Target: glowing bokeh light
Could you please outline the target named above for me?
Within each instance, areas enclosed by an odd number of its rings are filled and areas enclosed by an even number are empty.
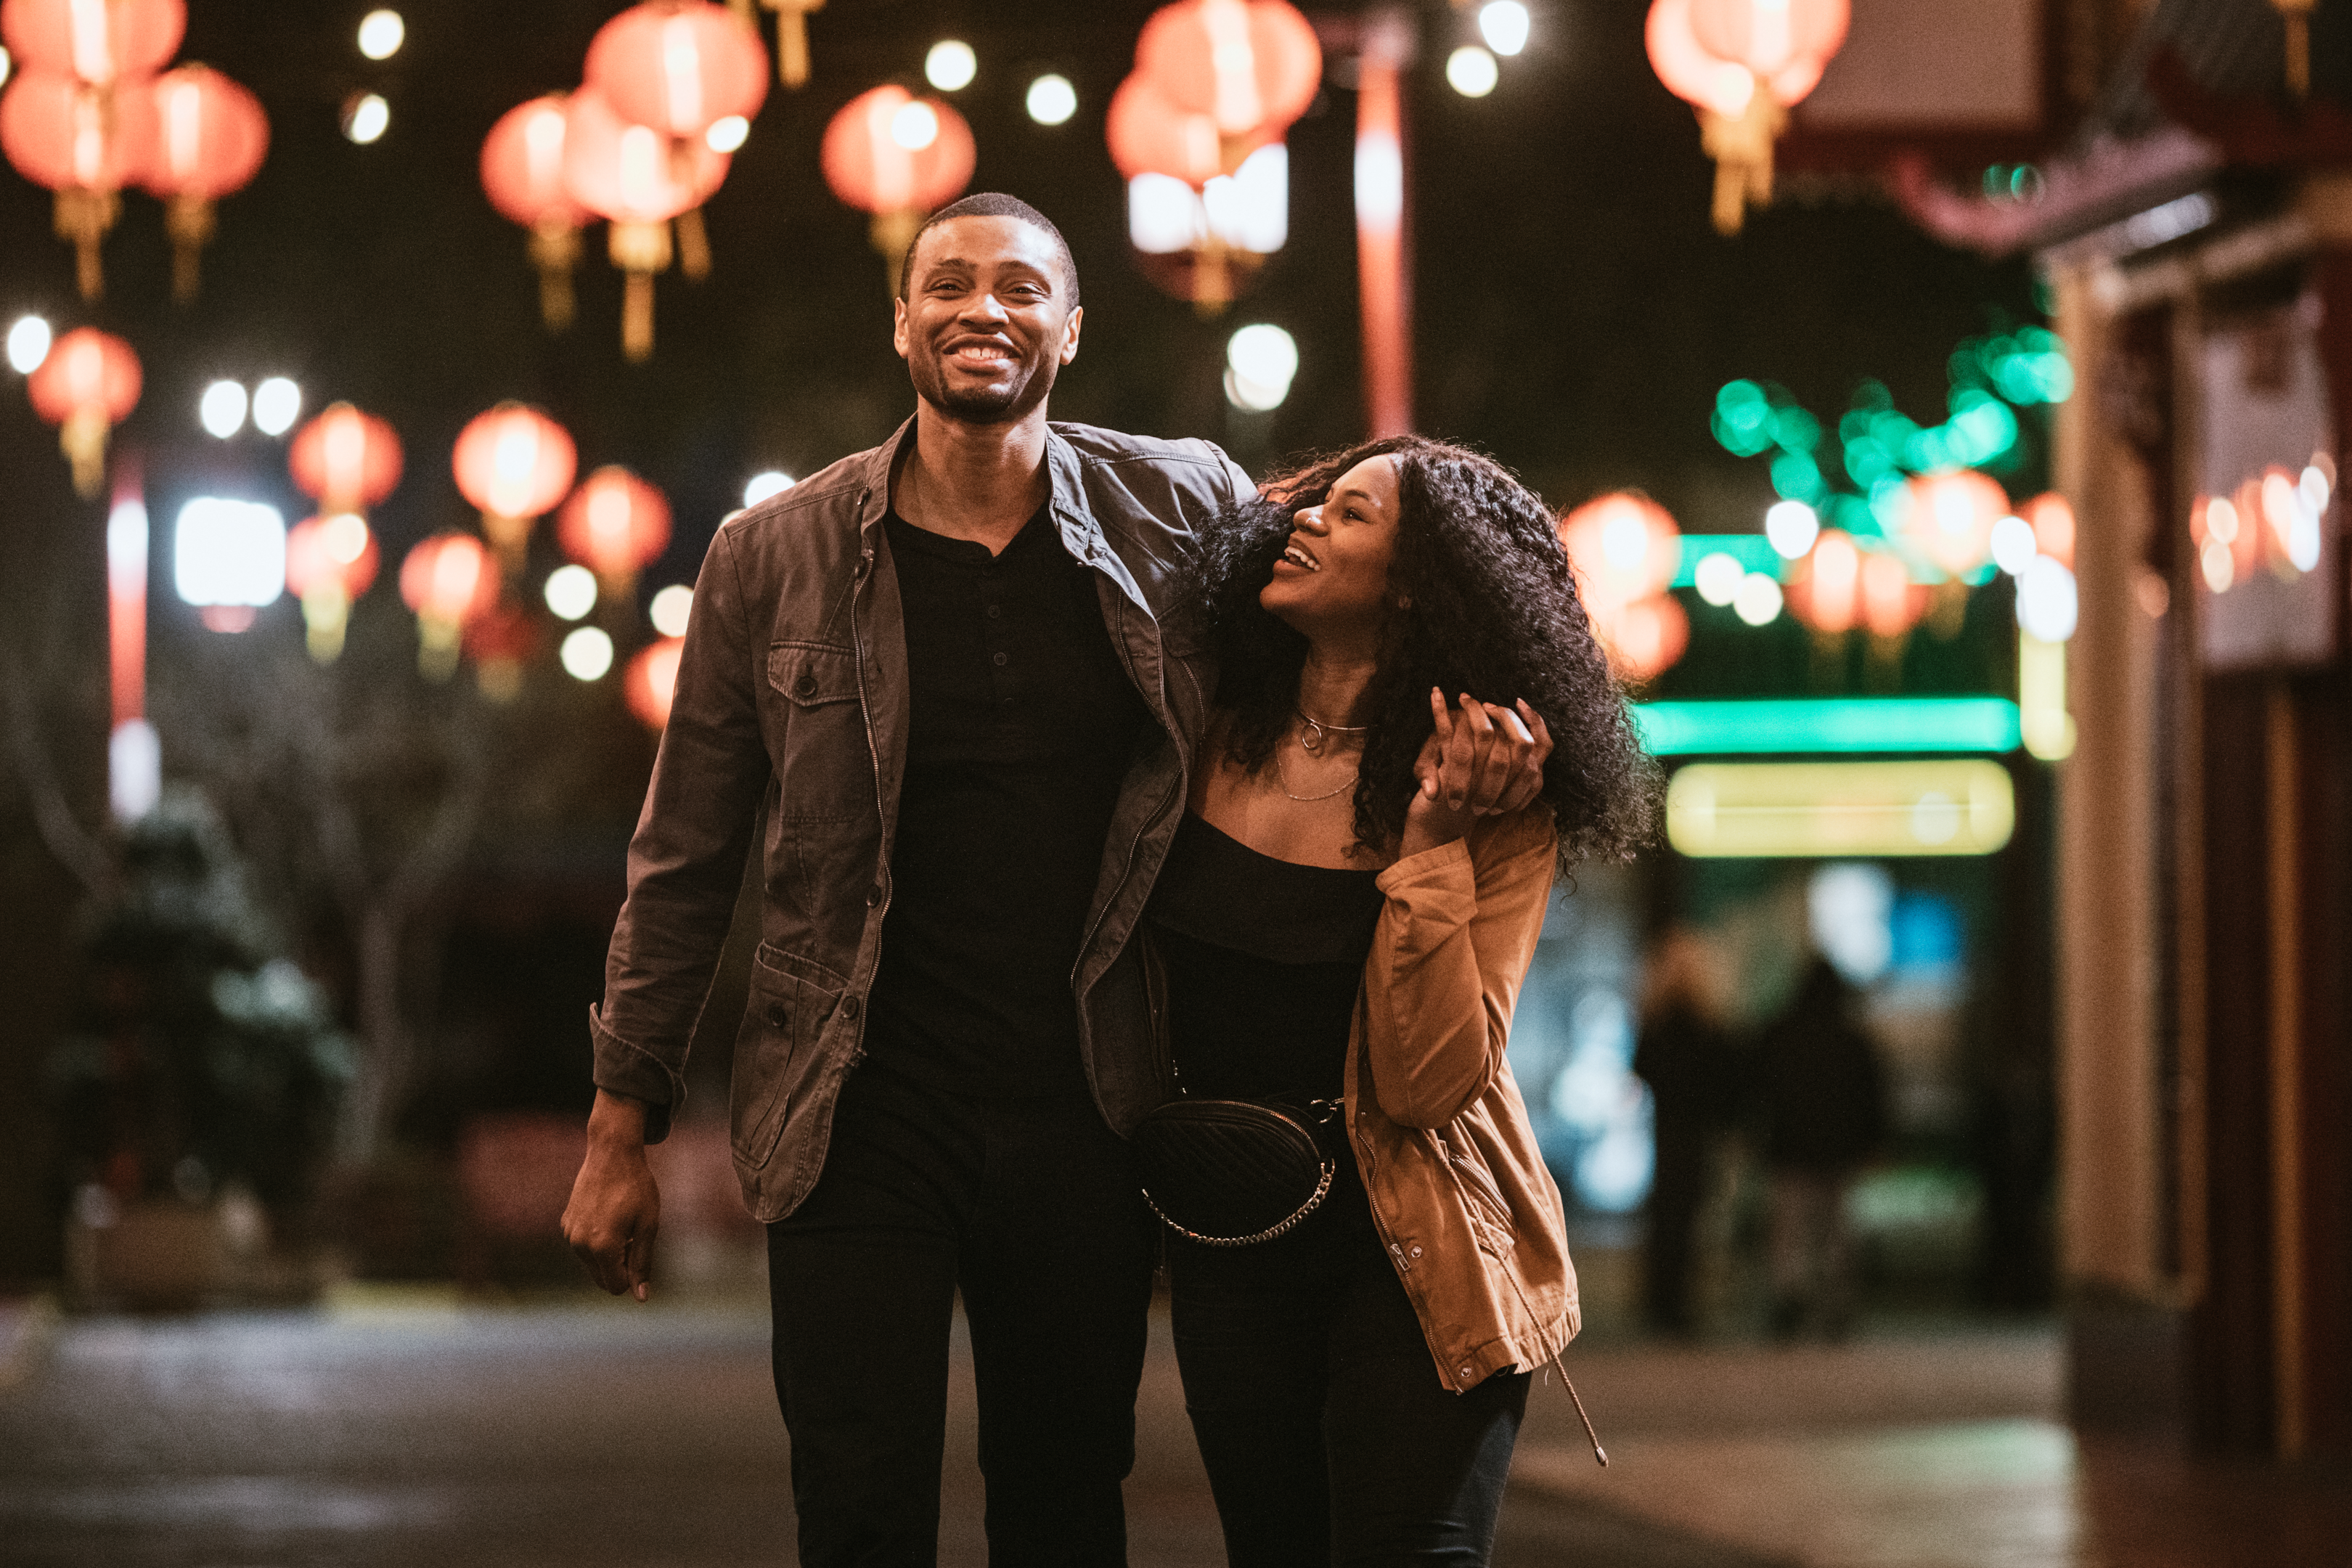
[[[1243,327],[1229,340],[1225,387],[1229,398],[1237,407],[1258,412],[1272,410],[1285,400],[1298,366],[1297,348],[1290,334],[1279,327],[1265,322]]]
[[[685,636],[690,616],[693,595],[690,587],[683,584],[672,584],[663,588],[654,595],[648,608],[649,620],[656,631],[666,637],[681,637]]]
[[[611,637],[602,629],[592,626],[577,627],[567,635],[560,646],[559,658],[564,671],[584,683],[598,680],[610,670],[614,660],[614,647]]]
[[[1474,45],[1466,45],[1454,50],[1448,58],[1445,68],[1446,79],[1458,94],[1470,98],[1481,98],[1492,92],[1498,82],[1499,73],[1495,56],[1486,48]]]
[[[274,376],[262,381],[252,395],[251,416],[257,428],[269,437],[281,436],[294,426],[301,411],[302,400],[299,386],[289,377]]]
[[[1701,557],[1694,570],[1693,584],[1703,601],[1717,607],[1731,605],[1748,572],[1737,558],[1727,552],[1716,550]]]
[[[388,58],[401,48],[405,36],[404,23],[399,13],[387,9],[379,9],[370,13],[362,18],[358,30],[357,40],[359,49],[367,58],[379,61]]]
[[[387,100],[378,94],[367,93],[356,96],[347,101],[341,114],[342,131],[349,141],[361,145],[372,144],[381,139],[388,129],[391,110]]]
[[[1033,79],[1025,94],[1025,109],[1032,120],[1044,126],[1059,126],[1072,118],[1078,105],[1075,86],[1062,75],[1049,73]]]
[[[218,438],[226,439],[236,435],[245,425],[248,405],[247,394],[242,384],[233,380],[222,379],[210,383],[200,396],[199,421],[207,433]]]
[[[29,374],[46,361],[53,340],[52,330],[45,319],[35,315],[27,315],[18,319],[11,327],[6,336],[6,356],[11,368],[23,374]]]
[[[713,121],[705,132],[705,141],[712,151],[723,154],[730,154],[740,149],[748,139],[750,121],[742,115],[729,115]]]
[[[1801,500],[1785,500],[1769,509],[1766,517],[1766,535],[1774,551],[1783,558],[1791,561],[1801,559],[1812,547],[1821,531],[1820,519],[1814,509]]]
[[[598,596],[598,585],[594,574],[584,566],[568,563],[550,574],[542,591],[543,598],[551,612],[565,621],[577,620],[593,611]]]
[[[970,45],[960,40],[947,39],[934,44],[928,52],[925,60],[925,77],[931,86],[942,91],[956,91],[967,86],[975,79],[977,66],[976,54]]]
[[[747,508],[791,489],[796,481],[792,477],[779,470],[767,470],[754,475],[747,481],[742,493],[743,504]]]

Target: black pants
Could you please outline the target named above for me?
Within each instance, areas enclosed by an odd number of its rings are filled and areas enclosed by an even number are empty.
[[[1457,1395],[1442,1385],[1420,1323],[1372,1229],[1360,1189],[1335,1191],[1331,1204],[1293,1235],[1256,1247],[1220,1250],[1171,1238],[1173,1330],[1187,1405],[1218,1508],[1232,1568],[1306,1568],[1309,1565],[1484,1564],[1489,1560],[1509,1461],[1530,1385],[1527,1373],[1500,1373]]]
[[[1133,1406],[1145,1350],[1152,1235],[1126,1152],[1086,1095],[1023,1101],[965,1100],[893,1076],[867,1061],[845,1086],[822,1178],[799,1211],[768,1227],[776,1386],[792,1443],[792,1475],[803,1568],[935,1563],[952,1298],[961,1289],[973,1348],[991,1561],[998,1564],[1124,1564],[1122,1481],[1134,1463]]]

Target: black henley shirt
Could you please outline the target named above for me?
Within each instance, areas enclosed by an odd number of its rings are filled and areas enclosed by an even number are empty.
[[[893,889],[870,1005],[866,1048],[879,1065],[961,1095],[1025,1098],[1084,1089],[1072,976],[1121,780],[1151,721],[1104,627],[1095,571],[1069,555],[1043,508],[1001,553],[918,528],[892,512],[884,521],[905,612],[911,721],[892,864]]]

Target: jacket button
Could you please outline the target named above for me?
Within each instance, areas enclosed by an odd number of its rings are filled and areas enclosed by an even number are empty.
[[[860,997],[853,994],[846,997],[843,1004],[842,1010],[845,1016],[854,1019],[858,1016],[861,1005]]]
[[[1459,1370],[1460,1376],[1468,1377],[1473,1374],[1473,1369],[1469,1364],[1465,1364]]]
[[[804,672],[799,679],[794,689],[797,694],[804,698],[813,696],[817,689],[817,682],[813,674]]]
[[[1416,1258],[1422,1256],[1423,1249],[1419,1246],[1415,1246],[1410,1249],[1410,1256]]]
[[[789,1011],[780,1003],[769,1006],[766,1010],[766,1021],[771,1026],[781,1027],[787,1026],[790,1022],[791,1016]]]

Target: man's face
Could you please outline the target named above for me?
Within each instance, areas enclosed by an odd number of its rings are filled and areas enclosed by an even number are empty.
[[[1018,421],[1045,401],[1059,367],[1076,357],[1083,310],[1071,308],[1057,249],[1045,233],[1015,217],[970,216],[951,219],[922,234],[910,262],[907,297],[897,302],[894,346],[908,363],[915,389],[925,401],[958,419],[981,425]]]

